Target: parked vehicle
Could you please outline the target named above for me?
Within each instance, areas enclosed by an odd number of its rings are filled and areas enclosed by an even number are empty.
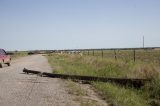
[[[10,55],[8,55],[4,49],[0,49],[0,68],[4,67],[3,66],[3,64],[7,64],[9,67],[11,64],[11,59]]]

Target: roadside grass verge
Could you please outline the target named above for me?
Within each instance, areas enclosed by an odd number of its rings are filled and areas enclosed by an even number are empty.
[[[93,102],[86,99],[85,98],[85,101],[83,97],[87,95],[87,92],[83,89],[81,87],[78,83],[72,81],[72,80],[68,80],[64,82],[66,83],[68,88],[69,88],[68,93],[73,95],[77,95],[76,96],[74,99],[75,101],[79,101],[81,106],[96,106]]]
[[[17,59],[15,58],[23,57],[28,55],[27,52],[19,51],[21,52],[16,52],[12,55],[11,56],[12,59]]]
[[[159,67],[151,63],[146,63],[138,62],[134,63],[133,61],[116,61],[113,59],[108,59],[106,58],[104,59],[91,56],[83,56],[71,54],[55,54],[48,56],[48,60],[51,65],[52,67],[53,65],[53,72],[56,73],[66,74],[77,75],[84,75],[95,76],[108,77],[129,78],[149,78],[153,81],[147,84],[143,87],[144,88],[138,89],[121,86],[113,83],[109,83],[93,82],[92,84],[106,101],[109,102],[115,106],[148,106],[152,105],[153,106],[158,104],[160,99],[160,82],[159,71],[158,69]]]
[[[145,106],[149,105],[147,103],[147,98],[142,94],[138,94],[138,92],[141,92],[132,88],[127,88],[120,86],[116,85],[116,84],[95,82],[95,83],[92,84],[97,88],[97,90],[101,91],[101,94],[100,94],[103,98],[107,100],[107,102],[112,104],[114,106]]]
[[[81,89],[80,85],[79,85],[74,82],[70,80],[67,80],[67,84],[69,88],[70,88],[68,92],[70,93],[68,94],[73,94],[79,96],[83,96],[87,94]]]

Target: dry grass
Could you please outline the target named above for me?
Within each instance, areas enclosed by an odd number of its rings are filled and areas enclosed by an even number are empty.
[[[159,74],[159,70],[156,68],[157,67],[152,64],[138,64],[136,65],[131,69],[130,74],[128,74],[128,77],[135,78],[143,78],[150,79],[154,79],[154,77],[158,77],[160,73]]]
[[[27,52],[16,52],[12,55],[11,56],[12,60],[13,59],[26,56],[28,55]]]
[[[113,104],[118,104],[118,106],[145,106],[149,105],[153,102],[152,99],[157,101],[158,100],[159,102],[160,96],[160,84],[159,69],[157,65],[158,64],[151,63],[139,62],[135,63],[132,61],[128,61],[128,62],[121,60],[116,61],[113,59],[103,58],[99,58],[92,56],[87,56],[59,54],[54,54],[50,56],[48,56],[48,59],[50,63],[53,67],[54,68],[54,72],[59,73],[69,74],[86,75],[97,76],[110,77],[114,77],[127,78],[125,77],[132,78],[149,78],[153,81],[147,84],[142,88],[138,90],[137,90],[133,88],[125,88],[118,85],[112,84],[106,83],[108,84],[100,83],[93,83],[93,84],[96,88],[98,91],[102,92],[102,96],[107,98],[108,97]]]

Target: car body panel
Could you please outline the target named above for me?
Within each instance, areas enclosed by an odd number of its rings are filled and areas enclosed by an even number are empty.
[[[0,49],[0,63],[2,64],[6,64],[10,65],[11,59],[10,55],[7,55],[6,51],[4,49]]]

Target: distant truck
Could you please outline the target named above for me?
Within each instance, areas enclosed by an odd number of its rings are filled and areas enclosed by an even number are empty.
[[[7,64],[9,67],[11,64],[11,59],[10,55],[8,55],[4,49],[0,49],[0,68],[4,67],[3,66],[3,64]]]

